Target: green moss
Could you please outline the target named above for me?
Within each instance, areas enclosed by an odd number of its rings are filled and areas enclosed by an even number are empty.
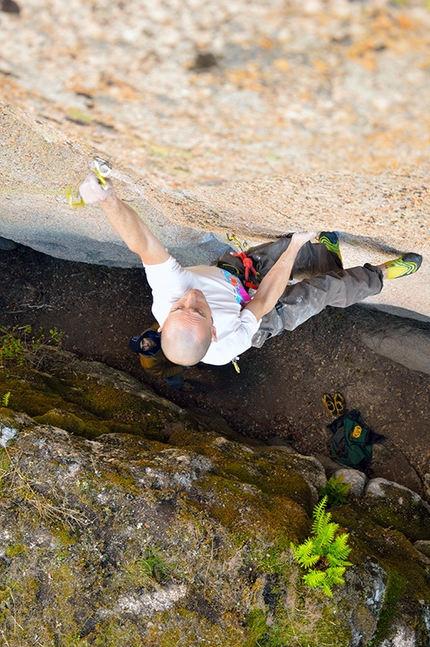
[[[287,537],[291,540],[307,532],[309,525],[307,515],[301,506],[286,497],[276,496],[268,496],[247,484],[242,484],[216,475],[206,474],[201,480],[199,484],[203,491],[208,494],[212,504],[205,503],[205,507],[214,519],[233,532],[236,541],[240,543],[244,538],[249,536],[249,528],[254,528],[255,532],[271,541],[277,541],[281,538]]]
[[[58,526],[51,530],[53,535],[57,540],[59,545],[65,547],[74,545],[78,541],[78,537],[76,533],[71,532],[70,528],[63,526]]]
[[[7,557],[11,558],[16,557],[27,550],[25,546],[23,544],[17,543],[6,547],[5,551],[4,552],[6,557]]]
[[[115,489],[120,488],[127,491],[131,494],[137,494],[139,491],[133,478],[133,477],[120,471],[113,471],[111,470],[103,472],[102,477],[105,483],[108,484],[110,483]]]
[[[257,448],[252,450],[234,441],[219,442],[219,434],[211,433],[200,434],[192,430],[183,430],[175,432],[168,442],[180,446],[185,446],[190,450],[206,456],[212,460],[216,466],[216,472],[223,475],[227,479],[233,478],[240,483],[252,485],[271,498],[279,496],[286,497],[304,507],[310,514],[312,507],[312,496],[310,488],[306,481],[298,472],[285,465],[283,453],[277,452],[266,452],[262,455]]]
[[[293,500],[302,505],[309,506],[311,501],[311,495],[309,487],[305,480],[301,475],[294,471],[286,468],[281,461],[269,461],[264,458],[257,457],[254,461],[245,462],[244,460],[221,460],[218,465],[224,472],[230,476],[235,476],[240,482],[252,484],[258,487],[261,491],[270,496],[285,496]]]
[[[409,588],[407,580],[396,572],[391,572],[388,577],[388,581],[383,604],[379,615],[376,633],[374,640],[375,644],[377,644],[386,637],[388,631],[392,625],[395,618],[399,611],[399,605],[403,600],[405,595]]]
[[[205,433],[203,436],[201,432],[196,431],[193,429],[181,429],[176,431],[170,436],[169,441],[170,444],[180,447],[195,448],[204,448],[219,436],[219,434],[212,433]]]
[[[91,647],[118,647],[139,646],[145,644],[142,639],[142,635],[143,631],[141,626],[132,622],[118,621],[118,618],[114,617],[101,623],[95,635],[91,635]],[[147,647],[150,647],[149,642]]]
[[[334,613],[335,605],[329,605],[318,595],[306,595],[302,593],[293,600],[290,600],[290,606],[278,615],[274,623],[269,626],[266,633],[259,641],[258,647],[310,647],[320,647],[324,645],[332,647],[348,647],[351,642],[351,635],[349,627],[340,624]]]
[[[43,414],[48,410],[62,406],[62,398],[45,386],[43,375],[33,372],[27,366],[19,367],[14,370],[15,375],[6,379],[4,375],[0,374],[0,384],[4,384],[13,394],[13,407],[16,412],[22,411],[32,417]]]
[[[192,611],[182,608],[176,608],[168,612],[156,613],[152,618],[152,626],[147,629],[144,644],[159,647],[196,647],[196,645],[209,645],[219,647],[244,647],[245,635],[245,630],[240,626],[234,613],[225,615],[222,623],[213,623],[197,611]]]
[[[401,570],[403,564],[417,560],[417,553],[410,540],[402,533],[397,530],[382,527],[357,505],[342,506],[331,510],[333,519],[350,533],[354,550],[351,556],[354,562],[354,555],[366,554],[380,560],[386,560],[389,564],[393,559]]]
[[[286,588],[281,579],[277,585],[271,586],[270,591],[266,590],[266,595],[264,599],[268,600],[268,594],[273,600],[273,594],[277,595],[276,607],[272,603],[264,605],[264,610],[260,608],[253,608],[246,619],[247,636],[246,647],[319,647],[326,645],[332,647],[347,647],[352,640],[348,623],[344,625],[340,623],[336,613],[336,606],[326,601],[319,592],[313,592],[307,593],[299,586],[297,590],[293,587]]]
[[[177,414],[151,401],[146,401],[137,395],[109,386],[100,385],[97,381],[86,376],[64,374],[61,379],[32,371],[26,365],[16,367],[17,376],[6,379],[4,375],[0,376],[0,390],[6,388],[13,393],[14,410],[25,412],[40,424],[50,425],[62,428],[72,433],[90,439],[106,433],[128,433],[152,440],[164,440],[164,429],[166,424],[177,419]]]
[[[139,557],[130,561],[125,565],[124,569],[128,574],[133,585],[137,587],[147,584],[151,580],[160,584],[165,584],[172,581],[173,571],[162,551],[153,546],[149,546],[145,550],[143,554]]]
[[[89,647],[89,644],[87,640],[83,639],[78,635],[80,634],[74,634],[70,636],[66,636],[63,638],[62,645],[65,647]]]
[[[9,455],[4,448],[0,448],[0,495],[3,493],[5,485],[4,476],[9,472],[10,468],[10,464],[11,464]]]
[[[407,537],[413,541],[420,539],[426,540],[430,539],[430,519],[427,511],[418,504],[399,505],[398,500],[400,496],[398,488],[393,491],[386,491],[386,496],[382,497],[373,497],[367,502],[365,499],[361,504],[362,509],[375,521],[381,526],[385,528],[393,528],[401,532]]]
[[[35,416],[34,419],[39,424],[47,425],[57,427],[74,434],[83,436],[87,438],[92,438],[103,433],[103,425],[88,421],[85,422],[75,414],[57,409],[53,409],[40,416]],[[107,430],[105,427],[105,433]]]
[[[244,642],[244,647],[256,647],[260,644],[260,640],[267,631],[266,615],[262,609],[256,608],[251,610],[247,616],[245,624],[247,631],[247,636],[245,644]]]

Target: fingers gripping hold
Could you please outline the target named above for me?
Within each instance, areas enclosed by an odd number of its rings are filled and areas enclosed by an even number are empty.
[[[113,193],[113,189],[110,181],[105,179],[105,183],[103,186],[95,172],[91,172],[82,183],[79,188],[79,193],[86,204],[90,204],[103,201]]]
[[[293,234],[293,239],[301,245],[304,245],[305,243],[310,241],[318,236],[318,233],[314,231],[310,231],[312,232],[297,232]]]

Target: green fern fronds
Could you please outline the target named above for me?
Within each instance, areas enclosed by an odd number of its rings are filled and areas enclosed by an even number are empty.
[[[321,587],[324,581],[326,580],[327,576],[325,571],[310,570],[307,574],[303,576],[303,579],[307,585],[311,588]]]
[[[317,547],[318,552],[325,554],[329,549],[334,539],[339,526],[338,524],[330,523],[325,524],[321,522],[317,530],[312,529],[312,531],[315,536],[315,543]]]
[[[2,406],[7,408],[8,407],[11,394],[10,390],[9,392],[5,393],[2,398],[1,401]]]
[[[348,545],[349,533],[343,533],[336,537],[330,547],[327,557],[328,561],[332,560],[340,563],[345,561],[352,549]],[[347,565],[350,565],[349,561]]]
[[[346,566],[338,566],[336,567],[332,567],[328,568],[325,572],[327,576],[327,582],[331,585],[336,584],[340,584],[344,583],[343,576],[346,570]]]
[[[347,503],[351,485],[348,483],[344,483],[344,478],[342,474],[338,478],[330,477],[325,487],[318,490],[320,497],[327,496],[328,498],[328,505],[329,507],[341,505]]]
[[[349,533],[345,533],[335,536],[340,525],[331,521],[331,514],[325,511],[328,499],[326,495],[314,508],[313,515],[312,534],[299,546],[291,545],[295,559],[307,572],[303,577],[304,582],[311,588],[321,588],[327,595],[332,596],[332,585],[344,583],[343,575],[347,567],[352,564],[346,560],[351,550],[348,544]]]
[[[327,504],[328,498],[329,497],[325,496],[315,505],[312,515],[316,523],[317,522],[323,520],[325,516],[329,521],[331,518],[331,513],[327,513],[325,509]]]
[[[300,565],[305,568],[309,568],[314,565],[319,561],[320,557],[318,552],[315,553],[315,546],[313,538],[309,538],[300,545],[296,547],[293,545],[291,546],[293,550],[295,558]]]

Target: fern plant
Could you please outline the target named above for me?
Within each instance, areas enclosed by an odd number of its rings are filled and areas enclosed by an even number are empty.
[[[302,579],[310,588],[321,588],[327,595],[332,596],[332,586],[344,583],[343,575],[347,566],[351,565],[347,558],[352,549],[348,546],[349,533],[336,534],[339,528],[339,524],[332,522],[330,513],[326,511],[328,497],[324,496],[314,509],[313,516],[312,533],[303,543],[297,546],[291,544],[294,556],[299,565],[307,571]]]
[[[328,499],[328,506],[332,507],[348,503],[348,496],[351,486],[349,483],[344,483],[343,475],[341,475],[337,478],[331,476],[324,488],[319,488],[318,492],[320,497],[327,495]]]
[[[11,394],[11,392],[9,391],[4,394],[1,399],[1,404],[2,406],[7,408],[8,407]]]

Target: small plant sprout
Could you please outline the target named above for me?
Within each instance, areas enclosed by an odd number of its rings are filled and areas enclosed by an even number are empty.
[[[343,575],[347,566],[353,565],[346,560],[352,549],[348,546],[349,533],[336,534],[340,525],[331,521],[331,514],[325,510],[329,497],[325,496],[315,507],[313,513],[312,533],[302,544],[295,546],[292,542],[291,547],[295,558],[299,565],[307,571],[303,577],[304,582],[311,588],[321,588],[327,595],[332,596],[332,586],[344,583]]]
[[[11,394],[11,392],[9,391],[2,396],[1,401],[2,406],[7,408],[8,407]]]
[[[49,329],[49,336],[42,327],[35,333],[30,325],[20,326],[15,326],[10,329],[0,325],[0,370],[6,372],[7,367],[11,365],[23,366],[26,362],[38,368],[42,365],[49,347],[56,347],[60,346],[64,333],[54,328]]]
[[[332,507],[348,503],[348,496],[351,487],[349,483],[344,483],[343,475],[341,475],[337,478],[333,477],[329,478],[325,487],[319,489],[319,496],[321,497],[327,496],[327,506]]]

